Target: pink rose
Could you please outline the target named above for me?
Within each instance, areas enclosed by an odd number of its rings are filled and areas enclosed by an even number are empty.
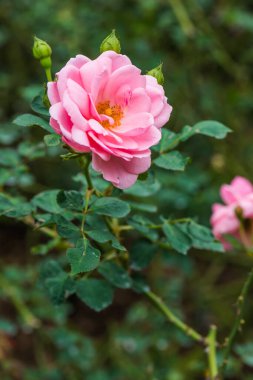
[[[211,223],[214,236],[223,243],[225,249],[232,249],[231,245],[226,240],[225,235],[231,235],[240,241],[244,246],[248,248],[252,247],[253,231],[253,185],[245,178],[238,176],[233,179],[230,185],[222,185],[220,192],[221,197],[225,204],[226,205],[214,204],[212,210]],[[242,218],[242,222],[240,222],[240,218]]]
[[[158,143],[161,137],[160,129],[169,119],[172,108],[167,102],[163,88],[154,77],[147,75],[141,75],[140,69],[133,65],[127,56],[118,54],[113,51],[103,52],[97,59],[92,60],[82,55],[78,55],[74,58],[70,59],[57,75],[57,81],[48,83],[48,96],[51,104],[50,111],[51,118],[50,123],[55,131],[62,136],[62,140],[77,152],[92,152],[92,165],[95,170],[101,173],[106,180],[112,182],[114,186],[122,189],[127,188],[134,184],[139,174],[145,172],[151,165],[151,154],[150,147]]]

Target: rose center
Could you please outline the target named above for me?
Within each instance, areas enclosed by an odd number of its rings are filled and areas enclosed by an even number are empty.
[[[121,106],[117,105],[115,105],[111,106],[109,101],[104,101],[106,102],[100,102],[96,107],[99,114],[107,115],[107,116],[111,117],[114,121],[114,123],[112,125],[109,120],[104,120],[100,123],[102,124],[104,128],[113,128],[121,125],[121,120],[123,116],[123,112]]]

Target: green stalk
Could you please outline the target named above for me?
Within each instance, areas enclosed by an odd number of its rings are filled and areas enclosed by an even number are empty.
[[[245,282],[244,283],[240,294],[237,300],[237,305],[236,316],[231,331],[229,335],[225,340],[225,348],[222,365],[221,367],[221,371],[224,372],[228,363],[228,359],[232,348],[232,345],[234,341],[236,335],[241,326],[244,322],[242,317],[245,300],[246,297],[248,293],[249,289],[253,282],[253,268],[252,268],[247,277]]]
[[[200,343],[205,343],[205,338],[195,330],[189,326],[185,323],[173,313],[167,305],[163,302],[161,298],[151,291],[148,291],[144,293],[151,302],[163,313],[168,320],[190,337],[194,340]]]
[[[210,380],[217,380],[219,379],[218,374],[217,358],[216,353],[216,334],[217,330],[216,326],[212,325],[210,328],[209,335],[208,333],[207,339],[207,343],[208,345],[207,350],[209,366],[210,376]]]

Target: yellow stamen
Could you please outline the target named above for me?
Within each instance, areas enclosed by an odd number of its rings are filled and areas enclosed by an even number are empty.
[[[105,114],[109,116],[113,115],[112,114],[112,109],[111,108],[107,108],[105,111]]]
[[[106,102],[100,102],[96,107],[99,114],[103,114],[109,116],[114,120],[114,124],[111,125],[108,119],[101,122],[104,128],[113,128],[121,125],[121,120],[123,116],[123,112],[120,105],[115,105],[111,106],[109,101],[104,101]]]

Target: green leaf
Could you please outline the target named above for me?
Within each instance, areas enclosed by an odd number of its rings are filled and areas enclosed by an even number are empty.
[[[145,217],[141,215],[134,215],[129,221],[128,219],[128,224],[130,225],[139,232],[150,240],[154,241],[157,240],[159,235],[158,234],[156,230],[150,228],[149,226],[153,224],[152,221]]]
[[[155,151],[162,153],[169,150],[173,149],[174,147],[178,145],[179,139],[179,134],[177,134],[165,128],[162,128],[162,137],[160,143],[154,147],[155,149]]]
[[[131,206],[131,209],[142,211],[150,213],[154,213],[157,212],[157,206],[155,205],[144,203],[139,202],[129,201],[129,205]]]
[[[184,171],[185,167],[189,161],[189,157],[185,157],[178,151],[174,151],[164,154],[162,154],[157,158],[153,162],[159,167],[164,169],[171,170]]]
[[[105,198],[100,198],[95,201],[90,208],[90,211],[92,211],[97,214],[109,216],[117,218],[124,217],[130,212],[130,206],[125,202],[119,199],[112,197],[103,197]]]
[[[37,207],[45,211],[52,213],[59,213],[63,211],[63,209],[58,205],[57,200],[57,196],[59,192],[59,190],[47,190],[36,195],[32,200],[32,204]]]
[[[251,367],[253,367],[253,344],[252,342],[248,342],[242,345],[236,345],[235,347],[235,351],[240,357],[245,364]]]
[[[13,122],[15,124],[24,127],[39,126],[45,130],[50,133],[54,133],[54,131],[47,121],[42,118],[35,115],[29,114],[23,114],[14,119]]]
[[[66,191],[61,190],[57,195],[57,202],[61,208],[65,208],[78,211],[82,211],[84,206],[84,197],[82,193],[74,190]]]
[[[60,215],[58,215],[56,219],[55,217],[55,221],[57,225],[57,231],[61,237],[68,239],[75,242],[77,240],[81,237],[81,232],[79,228],[74,224]]]
[[[160,188],[161,187],[159,182],[153,176],[149,174],[147,179],[143,181],[144,180],[137,180],[137,181],[134,185],[129,188],[124,190],[124,193],[138,197],[147,197],[152,195],[156,193]]]
[[[61,142],[61,136],[57,134],[53,133],[52,134],[46,135],[44,137],[44,141],[46,145],[50,147],[52,146],[56,146],[60,144]]]
[[[117,250],[126,251],[126,248],[122,245],[120,243],[116,238],[108,229],[104,228],[97,228],[99,229],[89,230],[85,230],[86,235],[87,235],[96,242],[103,243],[111,241],[112,243],[112,247],[116,248]]]
[[[141,274],[137,273],[132,277],[132,288],[136,293],[140,294],[145,293],[149,291],[150,291],[149,285],[147,284],[146,280]]]
[[[21,163],[19,156],[19,155],[16,150],[9,148],[2,148],[4,149],[0,149],[0,165],[2,165],[8,167],[15,167]]]
[[[89,242],[87,240],[86,242],[87,246],[82,248],[70,248],[67,250],[67,254],[68,260],[71,266],[71,272],[74,276],[75,275],[79,273],[88,272],[93,270],[98,266],[100,259],[100,255],[101,255],[99,250],[91,246]]]
[[[147,267],[150,263],[156,253],[156,249],[155,245],[148,243],[148,241],[139,241],[133,245],[130,250],[130,265],[132,269],[137,270],[141,270]]]
[[[160,151],[160,153],[167,152],[173,149],[178,146],[180,142],[183,142],[187,140],[191,137],[197,134],[200,134],[216,138],[217,139],[223,139],[227,134],[231,132],[231,129],[228,128],[221,123],[211,120],[207,120],[199,122],[192,127],[188,125],[184,127],[180,133],[175,133],[166,129],[163,129],[162,134],[162,138],[159,145],[155,147],[154,151]]]
[[[13,209],[14,206],[15,208],[15,203],[13,199],[9,196],[5,194],[1,193],[0,194],[0,213],[5,213],[3,212],[9,211]]]
[[[111,285],[106,282],[102,280],[94,279],[86,279],[84,280],[80,280],[77,284],[77,294],[80,299],[88,306],[92,309],[98,312],[104,309],[109,306],[112,302],[113,298],[113,289]]]
[[[104,262],[99,265],[98,271],[107,281],[111,282],[114,286],[125,289],[130,288],[132,283],[131,279],[128,274],[123,268],[116,264],[112,262]]]
[[[191,221],[188,225],[188,233],[192,241],[192,245],[194,248],[201,249],[209,250],[219,252],[224,252],[224,248],[222,244],[220,242],[216,241],[210,229],[204,226],[202,226],[193,221]]]
[[[193,126],[193,128],[196,134],[202,134],[208,136],[213,137],[217,139],[221,139],[225,138],[228,133],[233,132],[228,128],[221,123],[216,121],[211,120],[207,120],[198,123]]]
[[[32,204],[28,202],[22,202],[15,204],[12,208],[12,209],[7,212],[6,211],[6,216],[10,217],[17,218],[23,217],[29,215],[33,212],[34,208]]]
[[[44,116],[50,116],[48,110],[43,103],[43,92],[42,94],[37,96],[32,100],[31,107],[33,111]]]
[[[75,285],[74,280],[68,277],[67,273],[65,273],[57,262],[53,260],[49,260],[42,265],[40,272],[40,280],[48,294],[53,303],[57,305],[63,302],[67,296],[75,292]]]
[[[186,254],[190,248],[192,244],[191,245],[191,240],[178,226],[174,224],[164,223],[162,227],[164,233],[166,237],[168,243],[177,251],[183,254]]]
[[[29,215],[34,209],[33,205],[31,203],[23,201],[22,199],[14,198],[4,194],[0,194],[0,214],[15,218],[23,217]]]
[[[231,129],[228,128],[221,123],[211,120],[205,120],[207,121],[203,121],[199,122],[192,127],[188,126],[185,126],[182,131],[180,135],[180,140],[183,141],[187,140],[187,139],[196,134],[200,134],[204,135],[218,139],[223,139],[227,134],[231,132]]]

